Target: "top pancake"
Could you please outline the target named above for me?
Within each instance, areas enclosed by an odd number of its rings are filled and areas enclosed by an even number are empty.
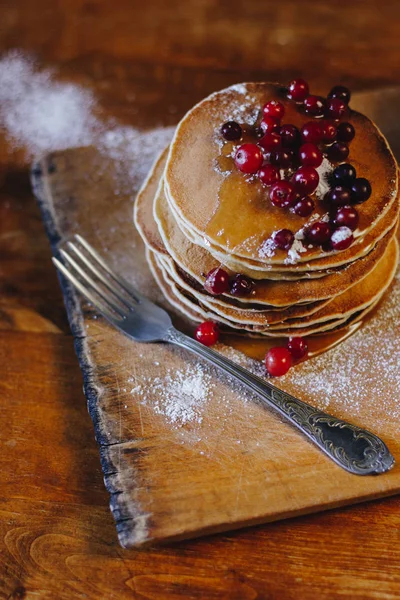
[[[299,127],[312,118],[301,112],[295,103],[287,99],[280,85],[264,83],[248,83],[234,86],[213,94],[194,107],[179,124],[170,149],[165,172],[165,192],[175,216],[196,238],[197,243],[205,247],[212,247],[230,255],[268,265],[286,264],[287,252],[277,250],[273,256],[265,256],[261,249],[265,241],[278,229],[287,228],[295,232],[303,228],[308,220],[297,216],[288,210],[275,207],[270,203],[266,189],[259,181],[238,171],[231,157],[221,157],[221,152],[231,154],[233,146],[224,146],[220,131],[222,124],[228,120],[235,120],[242,125],[252,126],[257,119],[261,108],[269,100],[278,100],[285,105],[284,123],[291,123]],[[349,161],[355,166],[358,176],[368,178],[372,187],[372,196],[365,202],[357,206],[360,218],[359,228],[355,233],[355,237],[362,237],[374,228],[395,200],[397,193],[397,172],[395,160],[382,134],[368,118],[352,110],[346,120],[352,123],[357,134],[350,145]],[[330,255],[318,247],[308,248],[297,259],[298,264],[310,262]],[[316,204],[316,213],[322,216],[328,211],[321,199],[315,198]],[[334,167],[324,161],[325,169],[330,170]],[[331,253],[334,263],[339,253]]]

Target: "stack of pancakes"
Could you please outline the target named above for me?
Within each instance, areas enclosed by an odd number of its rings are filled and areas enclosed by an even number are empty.
[[[329,178],[335,166],[325,158],[319,169],[320,183],[313,197],[316,211],[308,218],[299,217],[292,211],[276,207],[266,200],[266,189],[256,177],[246,176],[236,168],[233,160],[234,144],[223,140],[220,133],[222,124],[232,120],[250,127],[255,126],[262,106],[269,100],[277,100],[285,105],[285,120],[300,128],[309,118],[284,96],[279,85],[265,83],[249,83],[230,87],[212,95],[195,106],[180,122],[170,146],[161,154],[144,184],[135,203],[135,223],[145,243],[149,265],[166,298],[184,314],[195,321],[214,320],[230,328],[271,336],[308,335],[339,329],[359,320],[377,304],[393,279],[398,259],[397,227],[400,205],[396,162],[383,135],[368,118],[351,110],[346,118],[355,128],[355,139],[351,142],[349,160],[359,175],[371,181],[372,197],[357,206],[359,221],[352,245],[345,250],[337,251],[305,243],[301,233],[315,220],[327,220],[330,212],[323,198],[329,187]],[[239,273],[254,281],[253,293],[245,297],[237,297],[227,292],[220,295],[212,295],[204,287],[207,273],[220,266],[232,275]],[[280,250],[270,244],[275,231],[286,228],[297,234],[291,250]]]

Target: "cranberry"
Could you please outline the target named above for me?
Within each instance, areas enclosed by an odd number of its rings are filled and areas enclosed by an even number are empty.
[[[326,104],[324,98],[314,95],[309,95],[304,101],[304,107],[306,114],[316,117],[320,117],[324,115]]]
[[[318,144],[323,141],[323,129],[320,122],[311,121],[304,124],[301,129],[301,135],[304,142],[308,142]]]
[[[329,224],[325,222],[321,221],[317,221],[311,225],[306,234],[307,238],[311,243],[316,244],[323,244],[328,241],[330,237],[331,231]]]
[[[333,180],[340,185],[351,186],[352,182],[356,179],[356,170],[351,164],[345,163],[336,167],[333,172]]]
[[[327,100],[327,109],[326,111],[328,116],[334,119],[339,119],[348,113],[348,108],[347,104],[338,98],[331,98]]]
[[[308,347],[307,343],[303,338],[299,336],[289,337],[287,346],[289,351],[291,355],[295,360],[299,360],[307,355],[308,351]]]
[[[353,241],[353,234],[350,228],[345,226],[341,226],[332,233],[330,240],[331,245],[333,249],[338,250],[345,250],[350,246]]]
[[[274,206],[281,207],[286,207],[291,205],[295,202],[296,198],[296,192],[293,184],[287,181],[283,180],[274,185],[271,189],[270,194],[270,198],[271,202]]]
[[[284,250],[289,250],[292,245],[294,241],[294,235],[291,230],[286,229],[282,229],[277,231],[273,234],[272,238],[277,248]]]
[[[308,196],[306,196],[302,198],[295,204],[294,208],[294,212],[299,216],[303,217],[307,217],[312,214],[313,211],[315,207],[314,201]]]
[[[229,285],[229,276],[227,272],[221,268],[217,267],[208,273],[205,280],[204,287],[209,294],[218,295],[228,291]]]
[[[289,167],[292,165],[294,156],[292,150],[278,150],[274,152],[271,152],[270,156],[270,160],[271,164],[284,169]]]
[[[279,133],[280,126],[276,119],[272,117],[266,116],[265,115],[260,124],[260,126],[264,133],[270,133],[274,132]]]
[[[302,196],[313,193],[317,187],[319,183],[319,174],[313,167],[303,166],[298,169],[291,179],[294,184],[296,189]]]
[[[324,200],[331,205],[336,206],[342,206],[350,204],[352,196],[351,191],[347,188],[343,186],[336,186],[325,194]]]
[[[334,141],[336,139],[337,131],[336,124],[335,126],[334,122],[328,119],[324,119],[319,122],[322,128],[322,140],[326,143],[330,143]]]
[[[330,146],[327,150],[327,154],[329,159],[334,162],[342,162],[346,160],[349,154],[349,148],[345,143],[337,141]]]
[[[206,346],[210,346],[214,344],[218,341],[219,335],[219,328],[217,323],[210,321],[205,321],[198,326],[195,331],[195,336],[196,340]]]
[[[256,144],[250,143],[246,143],[238,147],[235,156],[235,163],[239,170],[245,173],[250,173],[248,174],[256,173],[261,166],[263,162],[263,155],[260,148]]]
[[[295,147],[300,144],[300,132],[296,126],[289,124],[287,124],[280,127],[280,132],[282,142],[282,146],[286,148],[291,148]]]
[[[272,133],[268,132],[259,140],[258,144],[267,151],[270,151],[278,149],[281,147],[282,141],[280,135],[276,133]]]
[[[317,167],[321,165],[323,158],[322,154],[318,147],[314,144],[310,143],[305,143],[300,147],[299,152],[300,161],[304,166]]]
[[[250,295],[254,288],[254,282],[247,277],[241,274],[237,274],[231,282],[230,285],[230,295],[241,297]]]
[[[288,89],[288,97],[296,102],[303,102],[309,94],[309,84],[303,79],[299,78],[290,82]]]
[[[344,86],[338,85],[332,88],[328,95],[328,98],[337,98],[348,104],[350,100],[351,94],[348,88]]]
[[[282,376],[286,374],[292,365],[292,358],[290,353],[288,349],[283,347],[272,347],[267,353],[265,359],[265,363],[267,371],[271,376]]]
[[[359,220],[359,216],[357,211],[354,207],[346,205],[338,209],[333,219],[333,224],[337,227],[345,226],[354,231],[357,228]]]
[[[234,121],[228,121],[223,125],[221,129],[221,133],[224,138],[229,141],[239,140],[242,136],[242,129],[240,125]]]
[[[353,181],[351,188],[352,194],[352,202],[356,204],[362,203],[369,199],[371,195],[372,191],[370,183],[366,178],[358,178]]]
[[[264,117],[266,116],[274,118],[279,120],[283,118],[285,111],[284,105],[279,102],[274,100],[271,100],[264,105],[263,109],[263,113]]]
[[[352,124],[351,124],[347,122],[343,122],[338,125],[337,130],[337,137],[338,141],[343,142],[349,142],[353,140],[355,136],[355,130]]]
[[[274,185],[276,183],[281,180],[280,176],[279,169],[271,165],[267,164],[262,167],[258,172],[258,177],[261,181],[263,183],[268,186]]]

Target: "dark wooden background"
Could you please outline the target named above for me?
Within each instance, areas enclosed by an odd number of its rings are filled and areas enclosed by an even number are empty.
[[[82,391],[82,381],[39,212],[30,190],[27,162],[23,152],[11,151],[3,136],[0,140],[0,437],[0,598],[27,599],[194,599],[218,600],[372,598],[389,600],[400,597],[400,506],[397,498],[268,525],[241,532],[139,551],[124,551],[119,547],[102,479],[97,448]],[[77,81],[93,89],[105,111],[125,123],[138,122],[137,109],[144,124],[174,123],[199,95],[231,82],[255,77],[285,81],[299,74],[311,80],[314,89],[325,92],[332,83],[343,82],[358,90],[400,84],[400,5],[398,0],[342,0],[332,1],[276,0],[169,0],[3,0],[0,16],[0,51],[18,47],[35,52],[45,66],[55,65],[62,79]],[[135,110],[129,99],[135,93]]]

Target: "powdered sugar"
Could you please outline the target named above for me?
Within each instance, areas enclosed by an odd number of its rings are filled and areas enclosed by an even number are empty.
[[[272,238],[268,238],[268,239],[264,241],[261,245],[258,250],[258,256],[261,258],[270,258],[274,256],[275,254],[276,249],[276,245]]]
[[[306,252],[307,250],[300,239],[295,239],[291,247],[288,252],[288,257],[284,260],[285,264],[295,264],[300,258],[300,254]]]
[[[329,177],[333,170],[333,165],[329,162],[327,158],[324,158],[320,166],[316,169],[318,173],[319,177],[319,183],[315,193],[318,199],[322,200],[328,191],[330,190]]]

